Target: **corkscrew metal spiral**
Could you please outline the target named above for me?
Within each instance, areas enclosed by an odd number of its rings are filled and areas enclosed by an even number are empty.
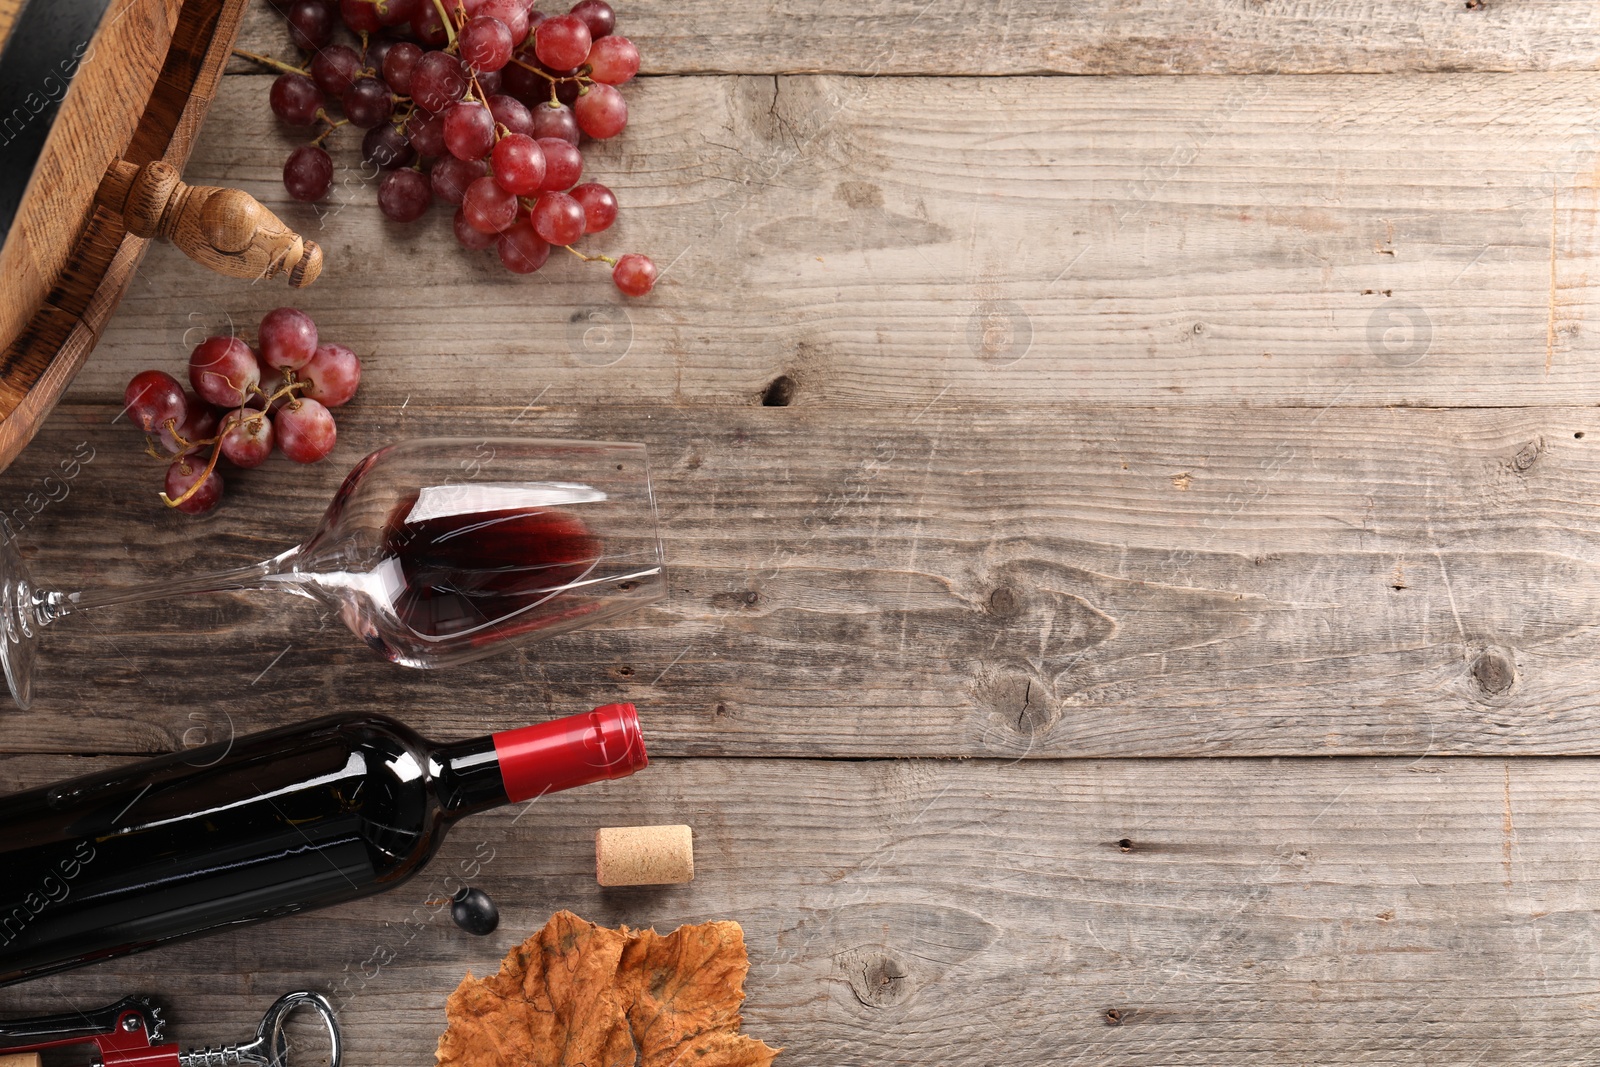
[[[178,1067],[234,1067],[239,1064],[254,1067],[288,1067],[290,1046],[285,1027],[288,1017],[298,1009],[309,1008],[322,1018],[328,1033],[328,1067],[341,1067],[342,1053],[341,1036],[332,1005],[321,993],[302,990],[288,993],[281,997],[267,1010],[258,1026],[256,1037],[250,1042],[185,1050],[178,1054]]]

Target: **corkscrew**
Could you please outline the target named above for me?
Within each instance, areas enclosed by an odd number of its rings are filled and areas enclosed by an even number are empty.
[[[342,1056],[341,1036],[331,1003],[320,993],[302,990],[284,994],[266,1010],[252,1040],[227,1045],[181,1050],[176,1043],[161,1044],[164,1023],[159,1008],[142,996],[129,996],[101,1009],[14,1020],[0,1020],[0,1062],[13,1063],[15,1054],[73,1045],[93,1044],[98,1050],[100,1067],[289,1067],[290,1045],[284,1024],[292,1013],[304,1007],[321,1016],[329,1037],[328,1067],[340,1067]]]

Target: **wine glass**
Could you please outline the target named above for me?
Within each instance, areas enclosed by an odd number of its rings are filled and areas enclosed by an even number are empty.
[[[39,632],[57,619],[87,609],[212,591],[278,589],[310,598],[336,609],[347,626],[377,652],[405,667],[434,668],[481,658],[517,642],[562,633],[665,598],[663,560],[645,445],[549,440],[415,439],[379,449],[360,461],[345,478],[317,529],[302,543],[258,564],[196,577],[103,591],[63,592],[36,589],[10,538],[0,544],[0,662],[17,705],[28,708]]]

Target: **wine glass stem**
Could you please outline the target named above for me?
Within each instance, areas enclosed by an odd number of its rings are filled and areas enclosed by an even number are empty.
[[[187,578],[169,579],[158,582],[105,590],[93,590],[68,593],[36,591],[33,597],[36,617],[40,625],[46,625],[60,617],[86,609],[220,591],[260,589],[284,583],[294,584],[299,580],[293,566],[301,548],[295,547],[267,560],[247,566]]]

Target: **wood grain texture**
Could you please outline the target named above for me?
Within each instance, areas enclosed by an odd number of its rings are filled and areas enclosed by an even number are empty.
[[[1600,87],[1590,75],[1201,79],[670,78],[630,88],[633,123],[624,137],[589,150],[589,176],[616,186],[624,207],[618,226],[588,243],[599,251],[648,251],[666,270],[650,299],[622,303],[600,270],[563,257],[532,277],[509,276],[492,255],[457,249],[443,207],[411,227],[383,222],[353,137],[334,147],[341,175],[327,205],[293,204],[281,186],[281,165],[296,137],[277,128],[265,103],[271,77],[227,77],[188,179],[245,188],[329,254],[329,286],[309,289],[302,302],[327,332],[406,358],[365,385],[367,398],[398,404],[408,397],[495,402],[504,367],[537,367],[557,389],[594,401],[610,396],[620,375],[635,400],[741,403],[783,373],[800,380],[806,398],[917,410],[946,384],[974,401],[1015,409],[1073,404],[1484,405],[1600,402],[1600,369],[1591,344],[1600,193]],[[246,292],[197,280],[171,252],[160,252],[134,288],[80,394],[110,399],[138,369],[172,360],[187,329],[231,316],[246,333],[283,295],[263,285]],[[610,377],[594,371],[623,354],[627,358]]]
[[[310,533],[345,469],[370,449],[399,438],[455,433],[641,440],[650,444],[671,577],[668,603],[507,656],[437,672],[409,672],[372,657],[335,618],[296,598],[227,594],[67,618],[46,636],[33,712],[8,724],[11,750],[156,751],[174,747],[205,709],[244,707],[252,724],[280,724],[337,707],[388,707],[443,734],[629,699],[646,711],[654,746],[666,755],[1047,756],[1584,753],[1600,752],[1600,726],[1593,715],[1600,556],[1593,502],[1600,490],[1600,423],[1593,409],[1251,411],[1095,409],[1003,414],[952,391],[907,414],[834,407],[587,406],[508,370],[500,384],[516,401],[498,409],[386,408],[359,398],[339,413],[340,446],[330,461],[307,469],[280,460],[233,478],[222,509],[202,520],[163,512],[155,498],[161,466],[136,458],[139,438],[112,406],[71,405],[0,483],[0,494],[41,581],[73,587],[128,583],[265,559]]]
[[[709,0],[618,2],[618,30],[639,44],[646,74],[838,72],[877,75],[1006,75],[1043,73],[1107,75],[1461,71],[1592,70],[1600,60],[1600,23],[1586,7],[1563,0],[1492,0],[1472,7],[1462,2],[1345,0],[1314,4],[1285,0],[1201,0],[1176,6],[1151,0],[1010,0],[982,5],[949,0],[864,4],[850,9],[808,4],[719,4]],[[254,48],[299,63],[279,13],[258,1],[245,32]],[[551,14],[570,6],[542,1],[536,7]]]
[[[1398,1064],[1569,1064],[1585,1062],[1594,1044],[1600,817],[1588,760],[1007,762],[658,761],[640,775],[463,821],[424,875],[389,894],[0,991],[0,1007],[18,1011],[98,1006],[136,988],[168,1002],[169,1033],[184,1044],[238,1039],[278,993],[304,986],[325,990],[341,1009],[350,1067],[414,1067],[425,1062],[443,1025],[443,999],[468,970],[481,975],[560,907],[608,924],[655,925],[728,918],[742,923],[751,960],[745,1029],[778,1046],[790,1067],[866,1063],[1171,1065]],[[699,863],[690,886],[603,891],[594,883],[592,833],[600,824],[668,820],[694,824]],[[500,930],[480,940],[453,928],[437,900],[466,880],[487,890],[501,908]],[[6,786],[100,766],[96,760],[26,758],[7,761]]]

